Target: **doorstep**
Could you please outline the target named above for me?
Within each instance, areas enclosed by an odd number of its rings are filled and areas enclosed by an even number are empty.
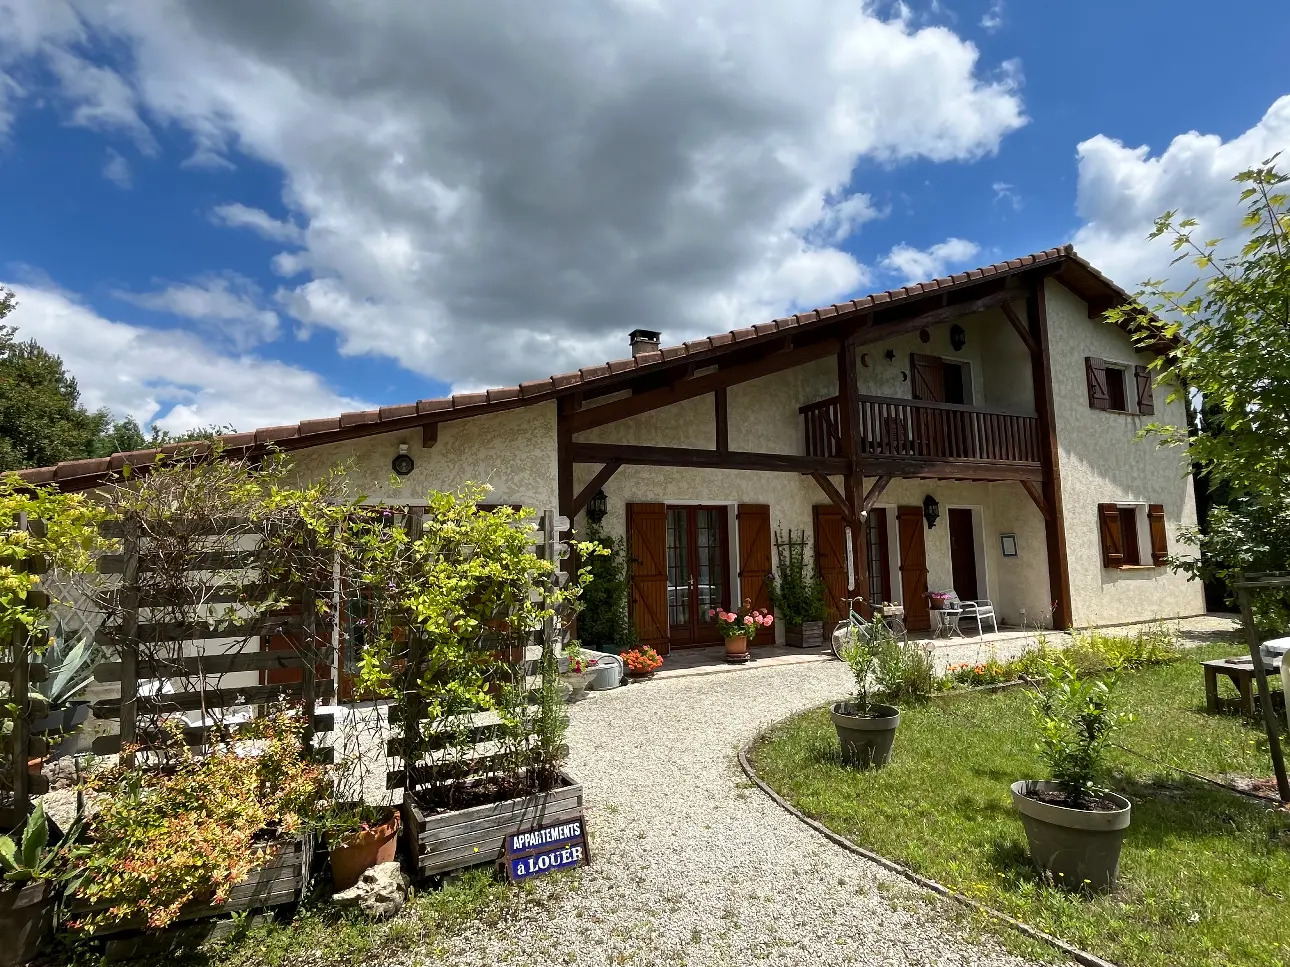
[[[805,650],[780,646],[751,646],[750,651],[751,660],[742,664],[727,664],[724,659],[724,646],[675,649],[664,659],[664,664],[653,676],[654,680],[681,678],[746,671],[751,669],[813,663],[832,660],[831,652],[826,648],[809,649]]]

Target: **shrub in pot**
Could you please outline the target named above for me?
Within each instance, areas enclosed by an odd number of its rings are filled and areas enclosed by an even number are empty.
[[[1033,862],[1056,884],[1075,890],[1097,892],[1112,889],[1117,881],[1122,840],[1130,823],[1130,801],[1106,789],[1100,782],[1105,771],[1105,752],[1114,731],[1130,717],[1111,708],[1112,677],[1080,676],[1068,659],[1060,654],[1048,659],[1031,707],[1039,735],[1038,748],[1048,766],[1048,780],[1020,780],[1011,785],[1012,800],[1021,818]]]
[[[790,529],[786,540],[781,532],[776,531],[777,575],[768,576],[767,589],[773,606],[785,626],[785,643],[794,647],[823,647],[823,626],[826,615],[825,587],[818,570],[807,562],[805,530],[797,540]]]
[[[38,802],[20,835],[0,837],[0,939],[0,967],[16,967],[34,958],[39,947],[51,935],[64,865],[64,847],[75,838],[76,830],[72,829],[57,844],[51,845],[49,827],[42,804]]]
[[[751,598],[745,598],[742,609],[734,613],[718,608],[709,610],[709,616],[716,619],[718,629],[724,640],[725,646],[725,658],[728,663],[743,663],[749,660],[748,646],[752,643],[759,628],[770,627],[775,619],[766,611],[752,608]]]
[[[896,707],[874,701],[882,683],[887,680],[892,662],[900,645],[885,626],[879,625],[849,627],[849,640],[842,650],[842,656],[851,670],[856,686],[855,696],[850,700],[833,704],[832,718],[840,742],[842,758],[846,764],[863,768],[880,767],[890,760],[901,712]]]
[[[624,661],[629,676],[633,678],[644,678],[653,674],[663,663],[663,659],[651,646],[641,646],[622,652],[620,656]]]
[[[94,650],[92,638],[87,635],[69,647],[63,642],[56,643],[40,657],[51,670],[46,680],[33,684],[31,698],[42,700],[47,708],[46,714],[31,722],[29,729],[32,734],[53,738],[66,737],[76,732],[89,716],[89,703],[75,700],[93,680]]]
[[[339,892],[354,886],[368,869],[395,860],[400,822],[399,814],[392,805],[376,805],[360,802],[333,803],[324,813],[320,824],[328,850],[334,888]]]

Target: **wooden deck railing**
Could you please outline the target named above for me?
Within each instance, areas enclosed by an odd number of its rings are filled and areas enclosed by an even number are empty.
[[[1038,423],[1036,417],[982,410],[967,406],[861,395],[860,400],[860,435],[863,455],[944,460],[986,461],[1012,463],[1040,463]],[[805,423],[806,451],[809,456],[837,457],[843,455],[838,397],[834,397],[800,407]]]

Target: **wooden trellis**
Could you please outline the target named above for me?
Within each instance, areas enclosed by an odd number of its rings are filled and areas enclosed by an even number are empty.
[[[0,759],[0,830],[17,828],[25,822],[31,808],[31,797],[49,791],[44,775],[29,773],[27,760],[41,758],[49,752],[46,739],[30,734],[30,721],[48,713],[42,702],[31,697],[31,686],[46,679],[50,672],[44,664],[32,661],[35,638],[24,625],[17,625],[0,658],[0,677],[9,683],[9,695],[0,705],[0,721],[9,721],[10,727]],[[37,555],[5,563],[19,574],[43,574],[47,569],[48,563]],[[14,525],[16,530],[27,531],[34,536],[44,536],[45,526],[42,521],[30,520],[21,513]],[[29,608],[48,608],[48,595],[38,588],[27,592],[26,603]]]
[[[1252,593],[1258,591],[1290,592],[1290,573],[1282,572],[1240,574],[1233,586],[1237,595],[1258,690],[1261,712],[1280,799],[1284,803],[1290,803],[1290,778],[1288,778],[1280,741],[1279,728],[1272,705],[1270,688],[1261,652],[1262,646],[1253,616]],[[1284,698],[1290,703],[1290,696]]]
[[[120,575],[120,585],[104,595],[112,618],[96,633],[96,642],[117,657],[95,666],[95,680],[120,684],[120,697],[99,700],[92,707],[95,717],[118,721],[117,732],[94,739],[95,754],[117,753],[124,749],[152,750],[171,740],[160,724],[166,717],[201,712],[201,723],[182,728],[183,741],[190,746],[206,745],[214,729],[239,730],[226,722],[228,710],[288,702],[301,708],[306,749],[311,751],[316,733],[334,729],[334,715],[317,715],[317,703],[332,699],[335,679],[325,674],[333,664],[329,642],[330,628],[317,628],[314,587],[275,588],[252,574],[261,562],[259,536],[242,521],[218,521],[190,535],[195,546],[239,537],[255,546],[194,552],[181,565],[197,595],[189,597],[186,588],[150,589],[145,577],[161,563],[149,551],[146,529],[137,518],[106,522],[99,528],[103,536],[121,538],[122,552],[100,556],[98,567],[102,574]],[[275,590],[292,592],[274,597],[298,601],[298,606],[246,617],[182,615],[179,620],[156,620],[155,611],[168,608],[195,610],[269,600]],[[223,677],[244,672],[259,676],[283,669],[293,669],[294,681],[226,685]],[[294,646],[289,650],[266,650],[259,644],[276,635],[290,636]],[[208,653],[208,642],[226,642],[224,652]]]

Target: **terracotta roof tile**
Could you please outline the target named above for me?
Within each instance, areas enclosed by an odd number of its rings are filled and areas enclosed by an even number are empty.
[[[332,433],[371,425],[375,434],[383,431],[379,424],[419,415],[432,416],[460,410],[475,412],[495,403],[536,399],[624,373],[670,364],[685,357],[773,335],[780,330],[808,326],[841,313],[869,310],[950,287],[967,285],[981,279],[1041,263],[1070,259],[1126,300],[1128,295],[1078,255],[1070,244],[997,264],[870,295],[791,316],[787,316],[640,355],[520,384],[490,390],[342,414],[338,417],[308,420],[296,425],[263,428],[256,431],[224,435],[219,438],[225,449],[246,451],[269,443],[305,437],[310,441],[299,445],[311,446],[327,440]],[[142,467],[156,461],[157,449],[118,454],[106,459],[69,461],[54,467],[20,471],[22,477],[32,483],[76,480],[78,486],[95,485],[84,481],[128,465]],[[195,451],[190,445],[181,452],[200,452],[201,443]]]

